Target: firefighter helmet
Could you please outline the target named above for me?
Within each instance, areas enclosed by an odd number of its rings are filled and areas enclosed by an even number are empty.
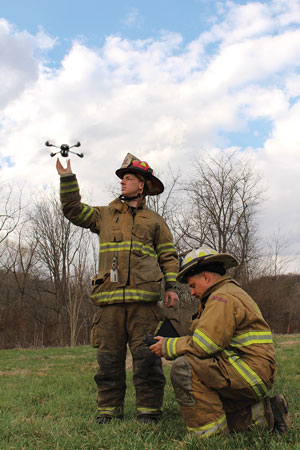
[[[138,176],[142,176],[145,181],[146,188],[144,193],[147,195],[157,195],[163,192],[164,188],[163,184],[158,178],[153,175],[153,170],[146,161],[142,161],[137,158],[128,152],[122,164],[121,168],[116,171],[116,174],[121,180],[126,173],[132,173]]]
[[[238,265],[238,262],[235,257],[230,254],[226,253],[219,253],[215,250],[211,248],[207,247],[198,247],[200,248],[194,249],[187,253],[182,262],[180,271],[177,277],[177,280],[183,283],[187,282],[188,277],[206,270],[211,272],[224,273],[228,269]]]

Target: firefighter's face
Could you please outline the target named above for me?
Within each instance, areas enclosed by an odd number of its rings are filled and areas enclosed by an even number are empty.
[[[137,177],[133,174],[131,173],[127,173],[129,174],[125,174],[121,181],[121,186],[122,194],[128,196],[126,197],[131,197],[137,195],[143,191],[144,182],[143,182]]]
[[[209,282],[205,272],[199,274],[192,276],[188,278],[188,284],[190,288],[191,297],[192,296],[194,296],[199,299],[209,286]]]

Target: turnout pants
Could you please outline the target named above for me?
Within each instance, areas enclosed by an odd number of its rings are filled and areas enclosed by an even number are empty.
[[[100,308],[95,316],[91,336],[92,345],[98,348],[97,357],[99,368],[95,376],[98,392],[98,414],[119,417],[123,417],[124,400],[126,388],[126,370],[125,366],[127,346],[128,343],[132,355],[133,369],[133,380],[136,392],[136,403],[138,415],[149,414],[160,415],[163,399],[165,380],[161,360],[149,350],[144,341],[145,333],[154,331],[161,317],[160,309],[157,303],[142,304],[138,303],[123,303],[125,304],[108,305]]]
[[[264,394],[259,395],[237,371],[232,365],[221,357],[201,359],[189,354],[176,359],[171,370],[171,379],[174,389],[176,398],[179,404],[188,431],[201,437],[207,437],[213,434],[244,430],[256,425],[269,429],[273,429],[273,416],[270,403],[268,398],[264,398]],[[271,388],[271,380],[265,387],[266,391]],[[272,380],[273,371],[270,367],[270,375],[268,379]]]

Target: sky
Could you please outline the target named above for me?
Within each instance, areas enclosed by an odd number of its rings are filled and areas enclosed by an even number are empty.
[[[44,142],[49,140],[59,145],[65,143],[71,145],[79,140],[85,156],[82,160],[72,155],[72,168],[78,177],[81,189],[92,194],[94,204],[106,204],[110,199],[105,187],[115,179],[114,172],[121,164],[127,152],[133,153],[161,172],[170,165],[174,173],[179,167],[185,179],[190,178],[194,157],[233,148],[250,156],[256,169],[261,173],[266,187],[266,200],[259,218],[260,233],[266,240],[277,234],[287,246],[286,251],[294,260],[288,270],[299,271],[300,231],[300,169],[300,0],[234,1],[190,0],[84,0],[0,0],[0,179],[19,183],[25,191],[36,192],[58,184],[55,162]]]

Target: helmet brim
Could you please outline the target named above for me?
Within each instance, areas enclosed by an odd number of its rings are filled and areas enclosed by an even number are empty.
[[[194,259],[183,266],[177,276],[177,281],[183,283],[187,283],[188,278],[191,276],[201,272],[201,268],[211,263],[218,263],[222,264],[225,270],[229,269],[238,265],[238,262],[236,258],[230,254],[224,253],[214,255],[209,255]]]
[[[149,195],[158,195],[164,191],[164,186],[162,182],[156,177],[154,175],[147,172],[137,167],[129,167],[125,168],[121,168],[117,170],[115,172],[117,176],[121,179],[123,178],[126,173],[131,173],[141,175],[146,179],[151,181],[151,188],[147,190],[146,194]]]

